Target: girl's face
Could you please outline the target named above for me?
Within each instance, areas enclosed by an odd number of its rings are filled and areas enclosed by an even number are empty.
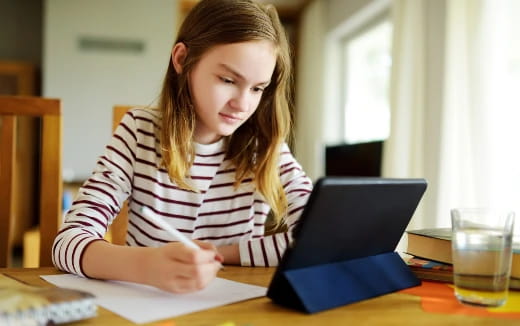
[[[273,44],[269,41],[262,40],[214,46],[204,54],[191,72],[190,77],[190,87],[197,118],[195,132],[195,141],[202,144],[208,144],[218,141],[221,137],[230,135],[254,113],[258,106],[264,90],[270,82],[276,63],[276,52]]]

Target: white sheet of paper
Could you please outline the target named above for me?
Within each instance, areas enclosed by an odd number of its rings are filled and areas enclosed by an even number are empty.
[[[149,286],[129,282],[93,280],[70,274],[61,274],[59,275],[40,275],[43,279],[59,287],[83,290],[95,295],[97,304],[135,323],[146,323],[194,312],[266,295],[266,288],[228,280],[216,277],[204,290],[186,294],[174,294]]]

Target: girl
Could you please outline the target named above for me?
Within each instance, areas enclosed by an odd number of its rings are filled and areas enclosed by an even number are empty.
[[[222,262],[247,266],[275,266],[291,240],[290,232],[296,223],[312,189],[312,184],[293,157],[285,143],[290,127],[288,96],[291,73],[288,43],[274,7],[260,5],[251,0],[203,0],[194,7],[184,21],[172,51],[157,109],[133,109],[125,115],[91,176],[81,188],[54,242],[53,251],[54,264],[60,269],[88,277],[131,281],[151,285],[172,292],[188,292],[204,288],[216,275]],[[102,239],[126,198],[129,198],[129,221],[126,246],[113,245]],[[183,245],[141,211],[146,206],[168,224],[196,241],[202,250],[193,249]],[[270,209],[278,222],[288,226],[288,232],[264,236],[264,226]]]

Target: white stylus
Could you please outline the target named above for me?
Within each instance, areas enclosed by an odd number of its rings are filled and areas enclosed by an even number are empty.
[[[194,242],[188,238],[179,231],[166,223],[156,214],[149,208],[145,206],[142,206],[140,211],[154,223],[161,227],[163,230],[167,232],[175,238],[175,240],[179,241],[189,248],[196,249],[200,249],[200,247]]]

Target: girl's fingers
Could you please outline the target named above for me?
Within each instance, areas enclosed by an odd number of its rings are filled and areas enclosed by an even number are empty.
[[[208,242],[197,240],[195,240],[196,244],[203,249],[209,250],[216,251],[217,249],[213,244]]]
[[[180,293],[190,292],[203,289],[214,279],[219,269],[219,264],[213,263],[211,264],[182,266],[178,266],[179,268],[172,279],[170,283],[172,288],[168,290],[173,292]]]
[[[189,264],[200,264],[214,262],[216,259],[215,251],[202,248],[200,249],[193,249],[187,247],[181,243],[177,242],[173,242],[161,248],[166,251],[166,256],[170,259],[184,263]]]
[[[217,247],[212,244],[211,243],[197,240],[194,241],[203,249],[210,250],[214,252],[215,253],[214,260],[218,261],[218,262],[222,263],[224,262],[224,258],[222,254],[219,253]]]
[[[197,264],[189,264],[179,263],[175,265],[174,275],[179,277],[186,278],[201,279],[206,277],[206,275],[215,275],[220,270],[221,266],[220,262],[214,261],[209,263]]]
[[[150,276],[150,282],[156,286],[164,290],[177,293],[184,293],[199,290],[205,287],[215,278],[217,273],[222,266],[219,260],[219,255],[213,250],[214,246],[203,245],[200,249],[195,249],[189,248],[181,243],[173,242],[164,246],[157,248],[158,255],[154,255],[153,259],[155,272]]]

